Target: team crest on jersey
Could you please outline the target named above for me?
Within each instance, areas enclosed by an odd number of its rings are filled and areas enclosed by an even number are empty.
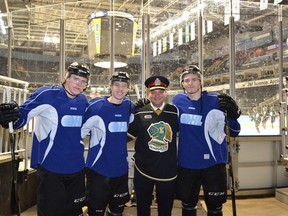
[[[169,124],[162,121],[159,122],[151,124],[147,130],[148,134],[150,135],[151,139],[148,143],[149,147],[150,150],[160,152],[164,152],[168,150],[168,143],[172,141],[172,137],[173,133]]]

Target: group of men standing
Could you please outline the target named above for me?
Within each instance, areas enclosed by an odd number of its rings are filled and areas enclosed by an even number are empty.
[[[130,84],[129,75],[125,72],[116,72],[110,79],[110,96],[93,98],[89,103],[83,93],[89,84],[90,73],[88,65],[75,62],[68,67],[66,76],[61,86],[47,86],[37,89],[20,108],[14,101],[0,105],[0,124],[7,129],[9,122],[13,122],[14,130],[22,127],[35,117],[36,122],[34,130],[31,163],[31,167],[38,170],[37,210],[39,216],[75,216],[82,215],[82,206],[88,206],[88,216],[118,215],[123,215],[125,205],[130,199],[128,184],[128,173],[127,132],[136,137],[135,144],[135,153],[133,157],[135,167],[134,182],[137,204],[137,216],[149,216],[152,202],[152,194],[155,189],[159,216],[171,216],[174,198],[182,200],[182,216],[197,216],[197,206],[201,185],[203,188],[204,196],[208,211],[207,216],[222,216],[222,204],[226,201],[227,193],[227,178],[226,173],[227,153],[226,133],[233,137],[237,136],[240,131],[240,126],[237,120],[241,113],[235,101],[229,96],[225,94],[213,94],[202,90],[203,75],[197,66],[192,65],[185,67],[180,77],[180,84],[184,91],[174,97],[172,105],[166,102],[169,80],[162,76],[151,76],[145,82],[147,98],[140,99],[134,104],[127,96]],[[83,139],[89,134],[89,148],[86,162],[84,158],[84,146]]]

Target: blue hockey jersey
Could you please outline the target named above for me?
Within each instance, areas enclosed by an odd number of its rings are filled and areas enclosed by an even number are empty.
[[[220,109],[219,111],[218,98],[216,94],[210,94],[206,91],[202,91],[202,97],[198,100],[191,100],[186,93],[180,93],[173,98],[173,104],[179,109],[179,134],[178,157],[178,163],[181,167],[193,169],[203,169],[222,163],[227,163],[227,150],[225,124],[225,115]],[[237,120],[229,119],[229,129],[231,137],[236,137],[240,131],[240,125]]]
[[[86,163],[88,168],[89,168],[104,176],[111,177],[118,177],[128,173],[128,163],[127,140],[127,133],[129,122],[133,121],[134,113],[134,105],[126,96],[122,103],[118,105],[110,103],[107,96],[102,98],[96,98],[91,100],[85,114],[84,123],[82,129],[82,135],[83,139],[90,131],[89,149]]]
[[[85,95],[81,94],[73,99],[69,98],[66,93],[64,88],[59,86],[45,86],[38,89],[32,94],[24,104],[20,106],[20,119],[14,124],[14,128],[18,129],[22,127],[34,117],[35,117],[35,123],[31,159],[31,167],[35,169],[40,165],[45,169],[55,173],[64,174],[68,174],[77,172],[85,168],[84,151],[84,146],[81,137],[81,129],[83,117],[88,103]]]

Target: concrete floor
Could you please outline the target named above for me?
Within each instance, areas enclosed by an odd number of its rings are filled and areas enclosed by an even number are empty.
[[[281,202],[277,200],[273,197],[266,198],[262,198],[236,199],[236,206],[237,216],[288,216],[288,205]],[[224,216],[233,216],[231,200],[229,200],[224,204],[223,213]],[[181,210],[180,203],[176,200],[174,206],[172,216],[181,216]],[[136,216],[136,208],[132,206],[133,207],[126,207],[124,216]],[[21,214],[21,216],[36,216],[36,207],[34,206]],[[205,204],[201,201],[203,208],[199,208],[198,216],[206,216],[205,209]],[[157,216],[157,209],[155,205],[152,206],[151,216]]]
[[[288,205],[283,203],[279,201],[273,197],[269,198],[265,198],[241,199],[236,200],[236,204],[237,216],[287,216],[288,214]],[[229,200],[225,203],[223,211],[224,212],[223,216],[233,216],[231,200]]]

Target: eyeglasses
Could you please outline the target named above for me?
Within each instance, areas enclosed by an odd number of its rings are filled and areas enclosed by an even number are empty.
[[[76,84],[80,84],[80,85],[85,87],[86,86],[88,85],[87,80],[81,80],[80,78],[73,76],[70,77],[73,83]]]

